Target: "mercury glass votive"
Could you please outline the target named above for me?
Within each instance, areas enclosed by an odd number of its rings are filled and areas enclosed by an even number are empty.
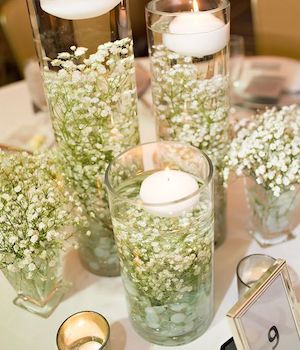
[[[150,342],[163,345],[178,345],[188,343],[202,334],[210,324],[213,312],[213,251],[214,247],[213,190],[213,167],[209,158],[195,147],[173,142],[156,142],[142,145],[132,148],[114,159],[107,169],[105,180],[108,191],[114,232],[120,261],[122,277],[131,321],[136,331]]]
[[[236,275],[237,273],[237,281],[238,291],[239,297],[242,297],[263,275],[274,263],[276,259],[270,256],[263,254],[253,254],[248,256],[247,256],[242,259],[237,266]]]
[[[190,144],[207,153],[213,162],[215,170],[215,242],[218,246],[224,241],[226,234],[226,194],[223,173],[226,166],[224,159],[227,154],[229,143],[229,125],[228,121],[229,105],[229,60],[228,51],[230,24],[230,6],[228,0],[153,0],[148,2],[146,9],[149,51],[151,59],[152,71],[152,91],[155,116],[158,124],[159,136],[162,140],[172,140]]]
[[[71,316],[64,321],[60,327],[57,334],[57,344],[58,350],[108,350],[109,348],[110,327],[106,319],[102,315],[92,311],[82,311],[84,312],[79,312]]]

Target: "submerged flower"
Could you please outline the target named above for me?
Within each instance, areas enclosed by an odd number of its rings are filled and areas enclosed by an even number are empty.
[[[175,53],[171,52],[164,46],[160,45],[153,48],[152,65],[154,78],[153,85],[154,110],[157,117],[160,122],[160,136],[165,140],[175,140],[190,144],[206,152],[212,159],[218,171],[222,173],[225,166],[224,159],[228,149],[229,143],[229,133],[228,112],[229,108],[228,93],[228,77],[219,74],[209,78],[199,69],[198,65],[194,64],[192,58],[181,56]]]
[[[48,72],[45,68],[45,80],[46,92],[51,105],[53,125],[58,146],[61,169],[68,186],[76,193],[82,205],[84,214],[98,221],[103,221],[105,226],[111,230],[111,224],[109,219],[109,210],[106,195],[103,189],[103,179],[105,170],[109,162],[121,152],[138,143],[139,138],[137,114],[137,102],[135,92],[135,77],[133,71],[134,61],[127,58],[133,55],[132,39],[126,38],[112,43],[107,43],[99,46],[96,52],[88,56],[86,48],[72,46],[70,52],[71,58],[65,61],[61,59],[54,59],[54,64],[60,66],[58,70]],[[51,239],[52,233],[46,233],[47,239]],[[127,97],[123,102],[123,96]]]

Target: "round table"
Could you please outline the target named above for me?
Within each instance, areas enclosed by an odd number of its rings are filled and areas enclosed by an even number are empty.
[[[65,278],[73,283],[73,287],[63,301],[48,319],[44,319],[32,314],[13,305],[12,301],[15,296],[15,292],[0,272],[0,308],[1,312],[0,321],[0,349],[51,350],[55,349],[56,334],[60,325],[69,315],[82,310],[94,310],[104,315],[108,320],[111,326],[112,350],[157,350],[166,348],[151,344],[142,339],[133,329],[128,318],[121,278],[108,278],[95,276],[84,270],[79,261],[76,251],[71,251],[66,255],[65,268]],[[263,249],[247,234],[247,210],[243,190],[243,179],[237,179],[232,177],[229,182],[228,195],[228,236],[224,244],[215,251],[215,315],[211,325],[205,334],[190,344],[174,347],[174,349],[197,350],[201,349],[216,350],[220,348],[221,344],[232,336],[225,315],[237,300],[237,294],[235,270],[238,262],[243,256],[253,253],[262,253],[286,260],[294,272],[292,276],[296,292],[300,297],[300,285],[297,272],[300,271],[300,257],[299,253],[300,239],[300,228],[295,231],[296,238],[283,244]],[[1,122],[0,143],[7,143],[20,147],[26,147],[33,136],[42,133],[51,141],[52,135],[48,114],[42,113],[34,114],[31,105],[30,98],[25,81],[22,81],[0,89]],[[139,103],[139,115],[142,141],[152,141],[155,134],[155,128],[149,107],[151,103],[151,95],[148,90]],[[147,66],[147,62],[142,60],[141,64]]]

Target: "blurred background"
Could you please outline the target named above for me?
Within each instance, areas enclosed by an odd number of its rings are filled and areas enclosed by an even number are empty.
[[[36,54],[33,46],[29,21],[25,0],[0,0],[0,86],[22,79],[24,74],[24,62]],[[231,24],[232,32],[241,35],[245,38],[246,50],[246,54],[250,55],[255,52],[254,46],[253,27],[252,22],[250,0],[231,0],[232,11],[231,14]],[[144,9],[147,0],[130,0],[130,5],[132,26],[135,45],[135,55],[139,57],[147,55],[147,48]]]

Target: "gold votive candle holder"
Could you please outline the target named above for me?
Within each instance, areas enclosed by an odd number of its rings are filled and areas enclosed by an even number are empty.
[[[91,311],[82,311],[72,315],[65,320],[60,327],[57,333],[57,344],[58,350],[109,350],[110,327],[108,321],[101,314]]]
[[[275,263],[276,259],[268,255],[264,254],[251,254],[241,259],[237,266],[236,272],[237,276],[238,295],[241,297],[256,283],[257,283],[266,271]]]

